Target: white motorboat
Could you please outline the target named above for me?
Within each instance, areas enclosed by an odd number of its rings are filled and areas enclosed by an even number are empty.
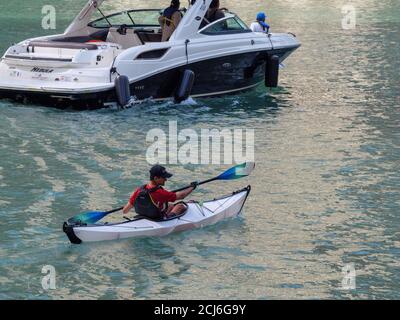
[[[63,34],[28,39],[10,47],[0,61],[0,98],[6,98],[29,103],[36,103],[59,107],[74,107],[84,109],[93,109],[117,104],[126,105],[133,96],[138,101],[151,98],[157,100],[174,98],[178,103],[189,96],[196,97],[213,96],[234,93],[253,88],[265,80],[267,86],[277,86],[279,64],[301,45],[293,34],[265,34],[252,32],[238,16],[228,10],[224,10],[224,18],[204,25],[204,17],[212,0],[203,0],[191,1],[187,10],[182,10],[183,18],[168,41],[161,41],[162,33],[158,20],[162,9],[133,9],[105,15],[101,9],[105,2],[109,4],[111,0],[90,0]]]

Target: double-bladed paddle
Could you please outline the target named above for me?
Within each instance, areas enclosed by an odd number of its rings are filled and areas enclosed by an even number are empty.
[[[255,162],[247,162],[242,164],[235,166],[227,170],[218,176],[201,182],[197,183],[197,185],[202,185],[213,181],[222,180],[233,180],[242,178],[247,176],[251,174],[255,167]],[[68,224],[82,223],[89,224],[93,224],[100,220],[106,216],[112,213],[122,210],[124,207],[119,208],[104,212],[97,211],[87,212],[79,214],[73,217],[68,220]],[[186,189],[191,187],[192,185],[187,186],[173,191],[174,192],[178,192]]]

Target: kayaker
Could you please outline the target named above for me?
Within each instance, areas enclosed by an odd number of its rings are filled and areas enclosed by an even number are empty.
[[[270,27],[265,21],[267,17],[266,16],[264,12],[260,12],[257,14],[256,21],[257,22],[253,22],[250,27],[250,29],[254,32],[267,33],[268,35]]]
[[[162,42],[164,41],[168,41],[180,22],[182,18],[182,14],[179,10],[180,6],[180,1],[178,0],[172,0],[170,6],[171,7],[166,8],[163,13],[159,18],[159,22],[161,26],[162,30]]]
[[[160,165],[155,165],[150,170],[150,182],[136,189],[123,209],[123,215],[127,214],[133,207],[137,214],[155,219],[171,218],[183,214],[187,209],[187,205],[183,202],[172,204],[178,200],[182,200],[188,196],[197,186],[198,182],[192,182],[191,187],[179,192],[174,192],[168,191],[163,188],[167,180],[173,176],[171,173],[167,172],[166,168]]]

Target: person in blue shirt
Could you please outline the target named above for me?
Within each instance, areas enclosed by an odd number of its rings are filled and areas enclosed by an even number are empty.
[[[252,23],[250,27],[250,29],[254,32],[269,33],[270,26],[265,22],[266,18],[267,18],[264,12],[259,12],[256,17],[257,21]]]

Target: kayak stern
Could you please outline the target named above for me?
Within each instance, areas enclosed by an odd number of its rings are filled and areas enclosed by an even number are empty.
[[[70,225],[66,222],[64,222],[63,225],[63,232],[66,233],[66,234],[68,238],[72,244],[81,244],[82,242],[82,240],[77,237],[74,231],[74,229],[72,225]]]

